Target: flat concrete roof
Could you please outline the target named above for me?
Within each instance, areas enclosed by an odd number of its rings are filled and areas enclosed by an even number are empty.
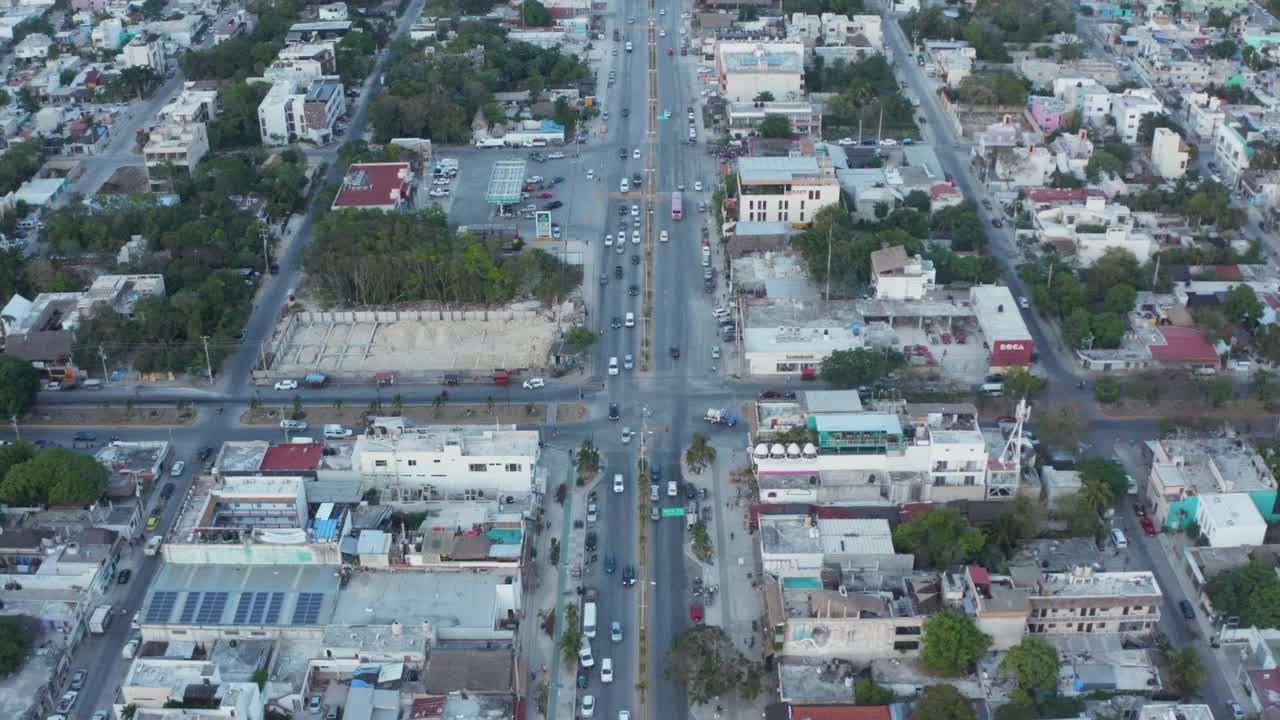
[[[455,627],[473,630],[493,630],[505,612],[500,606],[497,588],[514,575],[503,570],[480,573],[399,573],[394,575],[375,573],[356,573],[341,594],[330,620],[332,624],[353,625],[388,625],[397,621],[405,625],[431,622],[441,633]]]
[[[1046,573],[1041,580],[1042,591],[1036,595],[1046,597],[1090,597],[1143,596],[1160,595],[1161,591],[1153,573],[1145,571],[1133,572],[1105,572],[1084,576],[1067,573]]]

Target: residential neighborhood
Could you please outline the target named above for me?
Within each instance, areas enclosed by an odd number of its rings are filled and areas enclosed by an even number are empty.
[[[1280,5],[1238,0],[1152,2],[788,0],[641,4],[635,0],[306,1],[21,0],[0,12],[0,717],[24,720],[645,720],[983,720],[1280,718],[1280,421],[1280,65]]]

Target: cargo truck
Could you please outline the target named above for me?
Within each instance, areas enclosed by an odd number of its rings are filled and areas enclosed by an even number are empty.
[[[98,606],[93,612],[89,620],[89,628],[91,633],[100,635],[105,633],[110,624],[111,618],[111,604]]]

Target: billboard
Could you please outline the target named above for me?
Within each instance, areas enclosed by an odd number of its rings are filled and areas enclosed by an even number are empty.
[[[552,230],[551,213],[548,211],[539,211],[535,213],[536,240],[552,240]]]
[[[992,343],[991,358],[990,364],[994,367],[1025,366],[1030,364],[1034,345],[1031,339],[1024,340],[997,340]]]

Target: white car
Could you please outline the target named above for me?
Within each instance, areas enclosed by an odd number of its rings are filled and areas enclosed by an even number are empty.
[[[659,9],[659,16],[665,16],[666,12],[666,10],[664,9]]]
[[[527,390],[540,389],[545,387],[545,379],[538,377],[540,378],[531,378],[522,382],[522,387]]]
[[[624,369],[628,370],[632,370],[634,367],[634,362],[633,358],[631,354],[624,355],[623,365]]]
[[[611,247],[613,244],[613,238],[612,234],[607,234],[605,238],[604,243],[606,247]]]
[[[277,381],[274,385],[274,390],[296,390],[299,386],[298,380],[287,379],[289,380],[283,380]]]
[[[856,145],[857,141],[849,137],[845,137],[836,141],[837,145],[846,146]]]
[[[659,237],[659,242],[669,242],[669,235],[667,230],[661,230]]]
[[[632,155],[633,159],[639,159],[641,156],[641,152],[639,148],[635,148],[637,149],[634,149]]]
[[[667,34],[665,29],[661,29],[659,35],[661,38],[665,38]]]
[[[897,140],[891,138],[887,138],[880,141],[880,144],[884,146],[897,146]]]
[[[696,139],[696,132],[695,128],[690,127],[692,128],[689,128],[689,135],[690,139]]]
[[[1028,298],[1024,296],[1020,296],[1018,301],[1020,308],[1025,309],[1029,309],[1030,305]]]
[[[589,718],[594,716],[595,704],[594,695],[584,695],[581,705],[581,716],[584,718]]]
[[[441,189],[434,189],[429,192],[429,197],[448,197],[451,193],[447,190]]]
[[[624,427],[621,432],[621,442],[624,444],[629,444],[633,436],[631,429]]]
[[[687,31],[685,27],[681,27],[679,31],[680,35],[685,35]]]
[[[611,658],[603,658],[601,662],[600,678],[602,683],[613,683],[613,668]],[[584,717],[586,714],[584,711]]]
[[[639,216],[639,209],[638,204],[633,204],[630,209],[630,214],[634,217]]]
[[[608,367],[608,374],[612,376],[620,374],[619,367],[618,358],[615,356],[611,356],[609,360]]]
[[[667,486],[667,495],[670,497],[676,497],[678,494],[678,483],[675,481],[668,481]]]
[[[563,159],[567,156],[562,152],[557,151],[549,154],[547,159]]]
[[[623,631],[621,622],[617,621],[613,621],[611,624],[611,640],[615,643],[620,643],[623,639]]]
[[[172,477],[178,477],[182,475],[185,469],[185,461],[179,460],[171,465],[170,473]]]
[[[620,473],[614,475],[613,482],[613,493],[620,493],[624,492],[624,482],[623,477]],[[629,428],[624,428],[624,431],[630,432]]]
[[[695,181],[694,188],[695,191],[700,192],[703,190],[703,185],[701,181]]]
[[[640,234],[638,230],[632,230],[632,244],[639,244],[640,240]]]
[[[630,711],[624,710],[620,710],[618,713],[618,720],[631,720],[631,715]]]
[[[304,421],[285,419],[280,422],[280,427],[285,430],[292,431],[305,431],[309,425]]]

